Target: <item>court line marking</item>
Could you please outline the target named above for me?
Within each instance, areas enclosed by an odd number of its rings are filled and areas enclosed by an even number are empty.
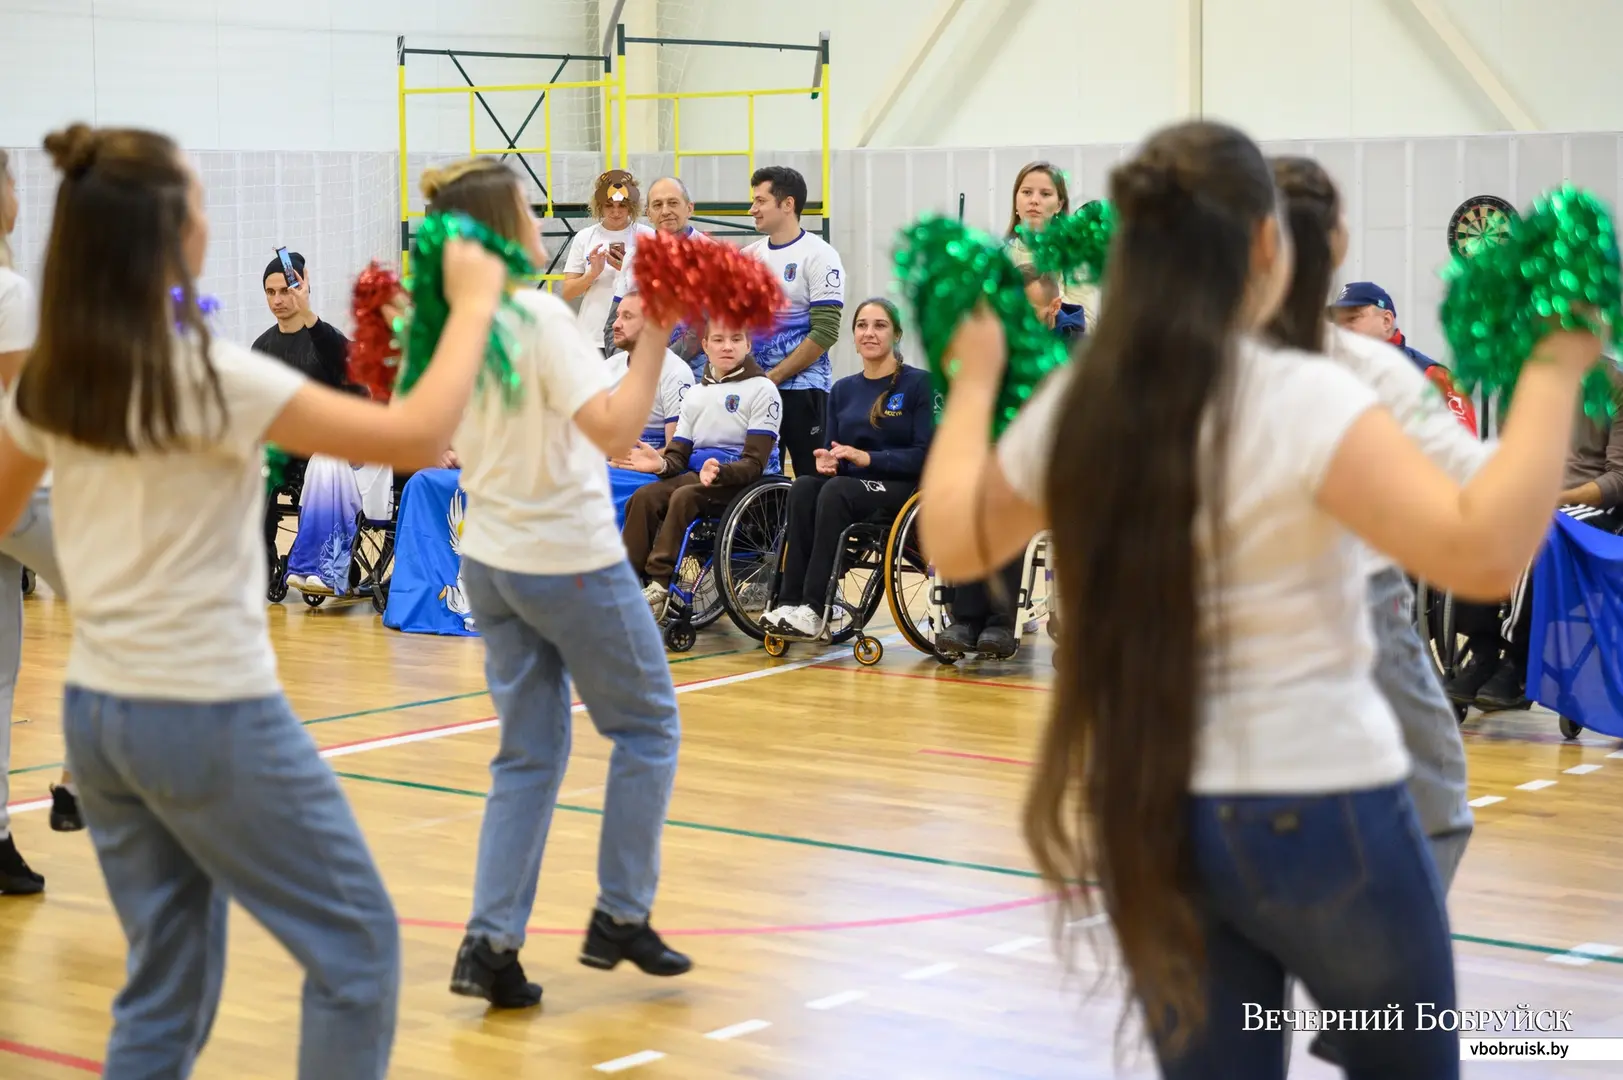
[[[996,955],[1010,955],[1043,943],[1043,939],[1035,937],[1022,937],[1013,939],[988,947],[985,952]]]
[[[1537,779],[1516,786],[1516,790],[1531,791],[1536,791],[1545,789],[1549,787],[1556,786],[1557,781],[1546,779]]]
[[[902,979],[910,981],[921,981],[931,979],[957,969],[959,965],[952,962],[942,962],[913,970],[900,975]]]
[[[1575,947],[1567,952],[1548,956],[1547,962],[1571,966],[1587,966],[1596,960],[1615,957],[1622,950],[1617,946],[1604,943],[1586,943]]]
[[[1484,807],[1505,801],[1505,797],[1494,795],[1485,795],[1468,801],[1467,805],[1474,808]]]
[[[824,661],[820,666],[828,669],[873,676],[928,681],[952,685],[963,685],[1000,688],[1045,693],[1052,693],[1052,686],[1038,684],[1022,684],[1000,681],[971,678],[961,676],[933,675],[905,672],[887,671],[871,667],[856,667],[842,666],[838,661]],[[839,660],[850,661],[852,657],[846,656]]]
[[[445,724],[392,735],[368,738],[321,748],[320,757],[327,759],[485,730],[500,726],[496,716],[482,719]],[[677,684],[673,689],[677,695],[752,681],[793,671],[811,668],[844,651],[832,649],[820,655],[766,668]],[[6,807],[13,814],[34,812],[51,806],[51,798],[13,803]],[[585,711],[584,703],[572,702],[572,712]],[[891,635],[893,639],[900,640],[900,635]]]
[[[102,1075],[103,1069],[102,1064],[91,1059],[87,1059],[40,1047],[4,1039],[0,1039],[0,1053],[6,1053],[98,1075]]]
[[[866,991],[852,990],[838,993],[807,1002],[806,1007],[813,1010],[826,1011],[860,1000],[868,996]]]
[[[1601,770],[1603,766],[1592,763],[1585,763],[1568,768],[1562,771],[1568,775],[1586,775]]]
[[[940,749],[924,748],[916,751],[920,754],[925,755],[983,761],[993,763],[1030,767],[1034,767],[1036,763],[1027,760],[976,753]]]
[[[927,913],[819,923],[709,928],[660,928],[660,933],[665,937],[692,936],[755,936],[800,933],[812,933],[895,927],[997,914],[1047,904],[1053,897],[1037,896],[977,906]],[[398,920],[402,927],[456,931],[460,932],[466,929],[465,921],[437,920],[406,917]],[[580,927],[526,927],[526,934],[532,936],[562,936],[579,937]]]
[[[651,1050],[645,1050],[637,1053],[594,1065],[593,1069],[598,1072],[613,1073],[633,1068],[662,1059],[666,1056],[663,1052]]]
[[[706,1033],[704,1038],[716,1041],[726,1041],[763,1030],[773,1025],[770,1021],[758,1019],[751,1019]]]
[[[490,691],[486,689],[433,698],[421,699],[392,705],[382,706],[301,721],[301,726],[307,727],[361,717],[413,710],[418,708],[487,696]],[[681,656],[668,661],[672,666],[714,658],[753,652],[755,648],[740,648],[690,656]],[[8,770],[8,775],[12,775],[63,768],[63,762],[51,762]]]

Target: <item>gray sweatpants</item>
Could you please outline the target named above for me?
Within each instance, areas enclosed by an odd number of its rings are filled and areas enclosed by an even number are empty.
[[[23,625],[22,570],[25,565],[46,582],[59,600],[66,597],[56,557],[48,491],[43,489],[35,492],[12,533],[0,538],[0,840],[10,835],[10,820],[4,804],[9,800],[12,712],[22,653]]]
[[[1376,649],[1374,673],[1378,686],[1395,713],[1413,764],[1408,786],[1423,831],[1428,838],[1445,892],[1450,886],[1475,823],[1467,799],[1467,774],[1465,752],[1456,716],[1442,688],[1414,620],[1414,590],[1405,575],[1396,567],[1389,567],[1370,577],[1369,592]]]

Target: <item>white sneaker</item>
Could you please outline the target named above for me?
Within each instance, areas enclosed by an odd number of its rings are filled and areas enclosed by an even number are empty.
[[[317,575],[308,575],[297,587],[304,593],[323,595],[334,595],[334,590],[330,587]]]
[[[657,582],[648,582],[643,591],[644,600],[648,602],[652,613],[657,621],[663,617],[668,601],[668,591],[666,586]]]
[[[301,576],[289,573],[285,578],[285,584],[287,588],[302,591],[304,580]]]
[[[770,631],[772,630],[781,629],[783,619],[789,609],[783,607],[779,607],[763,611],[758,620],[761,626]]]
[[[817,638],[823,631],[823,621],[819,613],[809,606],[802,605],[787,609],[780,609],[778,624],[785,631],[805,638]]]

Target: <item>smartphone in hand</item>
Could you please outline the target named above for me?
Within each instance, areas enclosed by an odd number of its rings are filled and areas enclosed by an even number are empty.
[[[276,254],[282,265],[284,277],[288,287],[292,288],[301,283],[295,271],[288,248],[284,246],[276,249]]]
[[[623,242],[613,242],[608,247],[608,258],[615,268],[619,269],[622,267],[626,251],[626,244]]]

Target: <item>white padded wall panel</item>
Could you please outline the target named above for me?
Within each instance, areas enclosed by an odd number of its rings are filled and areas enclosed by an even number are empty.
[[[1576,185],[1594,190],[1616,206],[1618,200],[1619,180],[1618,136],[1611,134],[1585,134],[1571,136],[1568,140],[1567,177]]]

